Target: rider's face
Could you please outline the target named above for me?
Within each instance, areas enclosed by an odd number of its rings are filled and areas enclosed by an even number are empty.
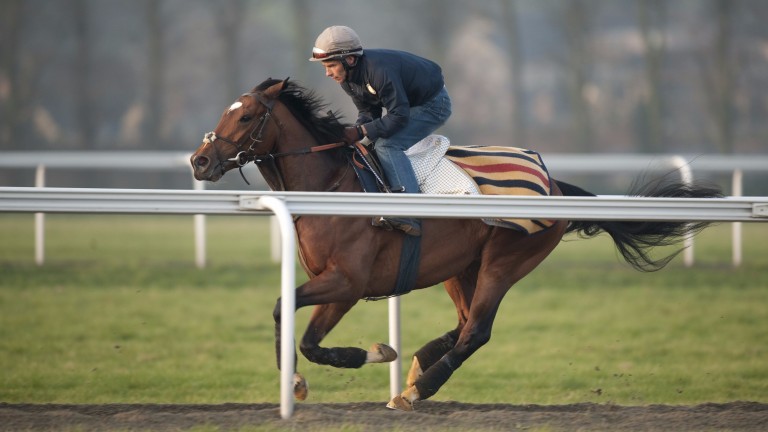
[[[340,60],[330,60],[322,62],[325,69],[325,75],[331,78],[340,84],[344,82],[347,76],[347,72],[344,68]]]

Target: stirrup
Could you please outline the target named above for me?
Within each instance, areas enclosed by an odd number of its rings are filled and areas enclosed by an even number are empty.
[[[381,228],[387,231],[392,231],[394,228],[390,222],[386,219],[383,217],[373,217],[371,222],[372,226]]]
[[[389,231],[396,229],[401,231],[408,235],[412,236],[417,237],[421,236],[421,229],[419,226],[406,222],[400,220],[396,218],[389,219],[382,217],[375,217],[372,222],[373,226],[381,227]]]

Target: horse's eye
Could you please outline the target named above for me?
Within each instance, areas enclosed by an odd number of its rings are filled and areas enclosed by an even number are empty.
[[[240,123],[246,123],[251,121],[252,119],[252,117],[248,115],[243,115],[239,120]]]

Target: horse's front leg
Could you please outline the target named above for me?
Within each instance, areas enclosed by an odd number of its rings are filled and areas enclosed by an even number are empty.
[[[342,300],[347,296],[346,300],[349,300],[351,293],[349,289],[352,285],[338,271],[326,270],[300,286],[296,289],[295,304],[295,310],[308,305],[330,303]],[[281,314],[282,310],[281,303],[282,298],[279,298],[273,311],[273,316],[275,324],[275,348],[278,370],[281,364]],[[297,363],[297,357],[294,350],[294,394],[297,399],[304,400],[308,392],[308,386],[304,377],[298,372]],[[293,339],[294,335],[285,335]]]
[[[275,346],[276,352],[277,368],[281,369],[281,332],[282,328],[281,323],[281,303],[282,299],[278,298],[276,305],[273,311],[273,316],[275,323]],[[297,400],[305,400],[308,393],[308,385],[305,378],[296,370],[297,362],[297,356],[294,350],[294,395]],[[293,334],[289,336],[293,339]]]
[[[323,348],[319,346],[320,342],[361,297],[361,292],[353,289],[353,284],[336,272],[326,271],[299,287],[296,292],[296,309],[309,305],[316,305],[300,345],[300,350],[311,361],[336,367],[351,368],[358,368],[367,363],[389,362],[397,358],[396,352],[389,346],[375,343],[369,351],[354,347]],[[280,327],[281,303],[279,299],[273,313],[275,324],[276,355],[279,369],[280,363],[280,354],[281,334]],[[306,380],[297,372],[294,378],[294,395],[301,400],[306,399],[307,389]]]
[[[390,347],[381,343],[374,344],[369,351],[356,347],[333,347],[329,348],[321,347],[320,343],[324,338],[350,309],[356,302],[351,302],[316,305],[300,344],[300,350],[307,359],[315,363],[341,368],[358,368],[367,363],[375,363],[390,362],[397,358],[396,352]]]

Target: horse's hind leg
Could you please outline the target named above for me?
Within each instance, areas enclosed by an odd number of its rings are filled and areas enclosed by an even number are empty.
[[[458,324],[456,328],[429,342],[422,347],[414,354],[406,382],[407,387],[412,386],[419,377],[445,354],[454,347],[458,339],[459,335],[467,320],[472,297],[477,281],[477,274],[479,267],[479,263],[475,262],[463,273],[444,282],[445,289],[455,304],[458,317]]]
[[[479,272],[477,287],[471,295],[467,320],[460,332],[456,344],[422,374],[415,382],[399,395],[392,399],[387,406],[394,409],[411,410],[413,401],[426,399],[435,394],[448,380],[455,370],[459,368],[472,354],[489,341],[494,320],[502,299],[510,287],[534,269],[557,245],[565,228],[565,223],[558,223],[555,227],[536,236],[526,237],[499,235],[483,252],[483,263]],[[512,247],[512,252],[502,253]]]
[[[482,284],[479,287],[470,309],[468,320],[459,333],[456,343],[441,357],[430,366],[411,384],[400,395],[395,397],[386,405],[390,408],[410,411],[414,401],[426,399],[435,394],[438,390],[463,363],[467,359],[490,339],[492,324],[502,298],[508,289],[495,283],[486,296],[481,293]]]

